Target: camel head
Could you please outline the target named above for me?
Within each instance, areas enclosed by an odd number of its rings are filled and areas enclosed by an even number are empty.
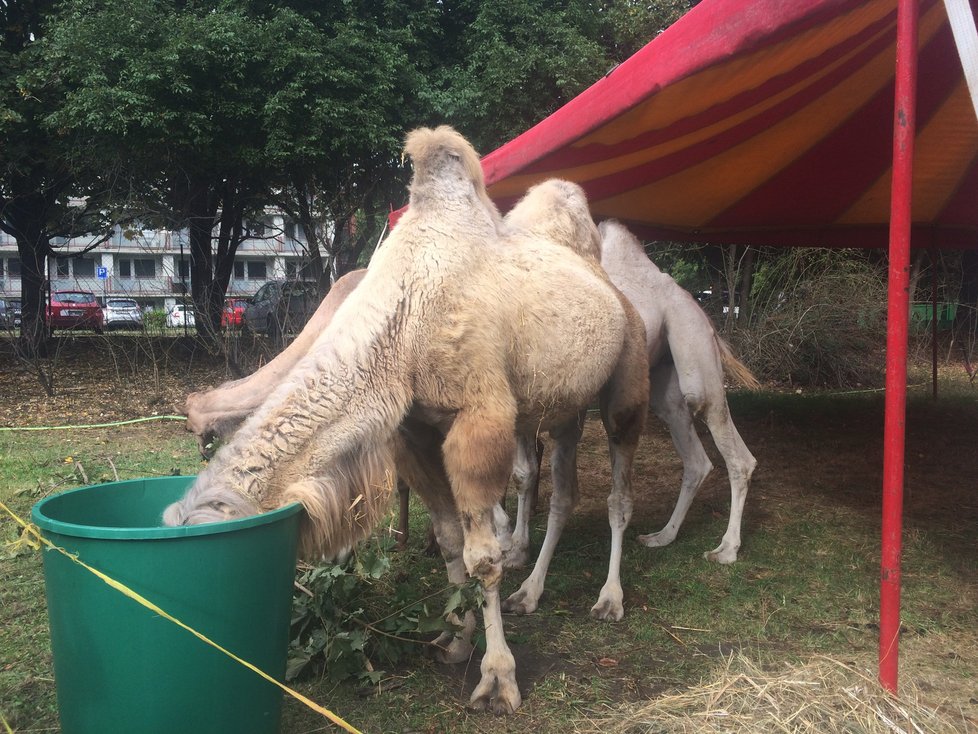
[[[564,244],[585,258],[600,261],[600,237],[589,210],[585,191],[578,184],[558,179],[550,179],[531,187],[505,218],[505,226],[508,233],[526,235]]]
[[[261,510],[256,504],[242,495],[229,489],[215,487],[210,480],[211,476],[206,470],[199,475],[189,491],[179,500],[166,507],[163,516],[163,522],[165,526],[189,525],[230,520],[258,514]]]
[[[469,142],[450,126],[443,125],[435,128],[418,128],[408,134],[405,141],[404,155],[412,159],[414,173],[410,186],[410,204],[412,208],[422,207],[428,202],[439,206],[444,203],[440,200],[447,192],[457,195],[471,193],[478,197],[486,207],[498,225],[503,220],[486,192],[484,175],[478,154]]]
[[[645,250],[638,238],[626,227],[615,219],[608,219],[601,222],[598,226],[598,232],[602,245],[602,251],[606,251],[611,247],[611,251],[632,250],[645,256]],[[659,271],[652,262],[655,272]]]

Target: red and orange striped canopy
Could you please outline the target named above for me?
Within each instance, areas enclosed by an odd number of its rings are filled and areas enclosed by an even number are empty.
[[[616,217],[649,239],[822,246],[886,246],[889,221],[897,0],[705,0],[641,50],[551,116],[482,159],[490,194],[505,210],[532,184],[552,176],[573,180],[586,188],[595,219]],[[942,1],[920,0],[918,90],[913,193],[913,246],[978,247],[978,123]]]

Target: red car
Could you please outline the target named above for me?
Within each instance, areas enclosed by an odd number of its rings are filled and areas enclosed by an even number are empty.
[[[221,318],[221,328],[238,328],[242,325],[243,315],[246,307],[248,303],[247,299],[237,298],[231,298],[226,301]]]
[[[56,291],[51,293],[50,302],[47,308],[47,325],[50,330],[59,329],[93,329],[98,333],[102,333],[104,322],[104,315],[94,293],[86,291]]]

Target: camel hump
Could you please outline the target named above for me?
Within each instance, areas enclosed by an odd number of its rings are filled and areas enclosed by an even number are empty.
[[[423,179],[438,172],[446,156],[460,163],[477,192],[483,192],[485,188],[484,177],[478,153],[464,137],[450,126],[442,125],[435,128],[424,127],[413,130],[405,138],[404,155],[411,158],[414,166],[416,178]]]
[[[513,234],[523,234],[542,238],[565,245],[583,257],[600,262],[600,237],[590,213],[584,189],[575,183],[559,179],[549,179],[530,188],[505,219],[507,230]]]

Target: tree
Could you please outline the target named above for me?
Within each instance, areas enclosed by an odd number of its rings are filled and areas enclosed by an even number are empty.
[[[0,229],[16,239],[21,265],[21,288],[22,310],[21,344],[24,354],[31,358],[43,354],[45,333],[44,315],[45,261],[56,253],[52,239],[108,231],[108,221],[99,203],[105,182],[94,176],[83,184],[70,156],[66,154],[63,135],[42,125],[44,117],[60,105],[65,90],[56,78],[38,86],[30,83],[30,73],[40,62],[40,44],[53,10],[53,2],[23,0],[9,0],[0,4],[0,172]],[[47,378],[39,371],[43,384]]]
[[[400,18],[410,15],[410,3],[342,3],[325,8],[307,3],[185,3],[148,0],[70,0],[47,41],[47,77],[69,80],[67,102],[46,120],[52,128],[71,130],[80,155],[105,161],[129,182],[130,199],[123,203],[135,217],[189,230],[192,290],[199,332],[216,333],[237,246],[247,233],[247,220],[260,214],[267,203],[278,202],[304,222],[318,254],[313,214],[317,205],[337,222],[348,221],[367,193],[395,167],[405,124],[416,116],[412,84],[418,83],[406,49],[414,38]]]
[[[442,11],[441,61],[432,68],[432,109],[463,132],[481,152],[488,152],[511,139],[556,110],[648,42],[690,7],[690,0],[661,0],[651,3],[636,3],[631,0],[608,0],[599,3],[586,0],[499,0],[490,3],[473,0],[447,0],[438,4]]]

